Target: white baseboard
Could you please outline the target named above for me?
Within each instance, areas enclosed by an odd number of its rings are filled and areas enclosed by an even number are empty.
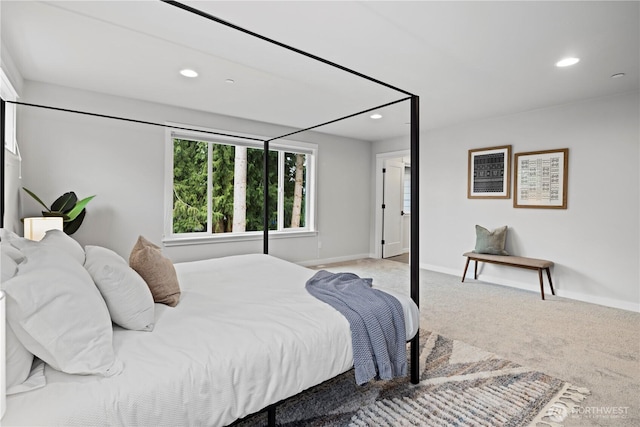
[[[322,265],[335,263],[353,261],[365,258],[369,258],[374,257],[370,254],[355,254],[357,255],[352,255],[340,257],[327,258],[323,259],[317,259],[306,261],[296,262],[302,266],[322,266]]]
[[[640,312],[640,304],[631,302],[590,295],[578,292],[556,289],[556,295],[560,297],[624,310],[636,312]],[[536,281],[528,283],[510,280],[508,281],[499,277],[483,274],[480,281],[534,292],[539,294],[539,283]],[[428,270],[458,276],[462,280],[461,270],[457,270],[428,264],[421,264],[419,268]],[[465,277],[473,280],[473,269],[470,269]],[[548,285],[545,279],[545,296],[549,292]]]
[[[460,271],[452,269],[439,266],[432,265],[430,264],[420,263],[420,269],[423,269],[441,273],[460,276]]]

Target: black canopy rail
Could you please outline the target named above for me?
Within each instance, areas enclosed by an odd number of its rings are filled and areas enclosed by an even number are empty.
[[[210,20],[265,41],[296,53],[326,64],[375,83],[402,93],[406,95],[413,96],[413,94],[409,92],[369,76],[326,59],[302,50],[246,29],[203,11],[173,0],[159,0],[163,2]]]
[[[37,104],[29,103],[18,101],[11,101],[7,100],[5,102],[23,106],[34,107],[63,112],[72,113],[96,117],[116,120],[134,123],[181,130],[192,131],[220,136],[225,136],[255,141],[264,142],[264,139],[230,134],[208,130],[190,128],[167,124],[153,122],[129,118],[125,117],[102,114],[70,109]]]
[[[5,119],[5,102],[31,107],[41,108],[148,125],[207,133],[222,136],[234,137],[263,142],[265,154],[263,158],[264,188],[268,189],[268,158],[269,142],[333,123],[407,100],[411,101],[410,121],[411,197],[412,214],[411,219],[410,264],[410,280],[411,298],[419,308],[419,240],[415,237],[419,235],[419,134],[419,96],[325,59],[277,41],[235,25],[202,11],[176,1],[160,0],[165,3],[171,5],[242,32],[357,76],[377,84],[397,91],[409,96],[405,98],[332,120],[328,122],[269,139],[262,139],[211,131],[204,131],[200,129],[193,129],[171,125],[83,111],[1,99],[1,113],[0,134],[4,139]],[[419,383],[419,333],[411,341],[410,358],[410,377],[413,384]],[[3,146],[0,165],[3,183],[0,195],[0,225],[4,227],[4,209],[5,177],[4,150]],[[263,252],[268,255],[268,234],[269,230],[268,217],[268,200],[267,191],[264,191],[264,219]]]
[[[347,119],[363,114],[373,111],[405,101],[410,100],[412,97],[406,97],[401,99],[384,104],[361,111],[326,122],[302,129],[267,140],[271,141],[288,137],[297,134],[312,130],[317,128],[331,124]]]
[[[2,184],[0,190],[0,228],[4,228],[5,197],[5,140],[6,136],[5,127],[5,111],[6,105],[5,100],[0,98],[0,139],[2,147],[0,149],[0,162],[2,175],[1,176]]]

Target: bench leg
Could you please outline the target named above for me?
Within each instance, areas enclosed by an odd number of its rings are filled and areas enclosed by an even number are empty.
[[[464,282],[469,264],[470,260],[470,258],[467,258],[467,259],[464,270],[462,277],[462,278],[461,282]]]
[[[542,269],[538,269],[538,274],[539,278],[541,295],[543,301],[545,298],[544,293],[543,282]]]
[[[545,270],[546,270],[546,272],[548,279],[552,294],[553,295],[555,295],[555,291],[554,290],[550,273],[550,270],[548,266]]]
[[[474,260],[475,264],[474,265],[474,280],[477,280],[477,274],[478,264],[478,260]]]

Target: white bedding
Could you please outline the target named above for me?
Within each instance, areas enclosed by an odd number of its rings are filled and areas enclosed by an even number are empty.
[[[7,397],[7,409],[1,425],[121,425],[132,426],[225,425],[352,368],[351,336],[348,321],[331,307],[308,294],[304,286],[315,271],[266,255],[243,255],[216,259],[175,264],[182,292],[180,303],[174,308],[157,303],[155,325],[153,332],[125,330],[115,326],[113,338],[115,354],[124,364],[124,372],[112,377],[69,375],[45,367],[47,385],[39,389]],[[405,308],[408,339],[416,333],[418,325],[418,310],[408,297],[395,294]]]

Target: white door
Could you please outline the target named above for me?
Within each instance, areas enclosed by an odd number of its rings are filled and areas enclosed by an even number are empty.
[[[386,258],[403,254],[402,229],[403,189],[404,167],[404,163],[399,159],[391,159],[385,161],[385,166],[383,176],[383,215],[382,257]]]

